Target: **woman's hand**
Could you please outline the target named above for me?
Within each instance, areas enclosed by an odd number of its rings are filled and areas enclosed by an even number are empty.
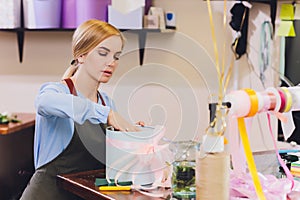
[[[109,113],[107,123],[111,126],[116,130],[118,130],[124,132],[133,132],[140,131],[140,129],[136,126],[132,124],[127,121],[120,115],[116,112],[112,110]]]
[[[145,126],[145,122],[143,121],[140,121],[136,122],[136,124],[141,126],[144,127]]]

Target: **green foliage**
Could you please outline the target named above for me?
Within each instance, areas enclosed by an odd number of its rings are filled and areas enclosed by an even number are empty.
[[[14,123],[21,122],[18,118],[17,120],[17,115],[8,116],[8,114],[4,113],[0,113],[0,124],[7,124],[11,122]]]
[[[174,174],[172,177],[172,181],[174,188],[174,192],[193,191],[195,187],[195,168],[191,166],[185,165],[187,164],[181,164],[183,165],[176,166],[173,172]]]

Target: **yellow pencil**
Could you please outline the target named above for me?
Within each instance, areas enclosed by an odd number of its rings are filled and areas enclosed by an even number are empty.
[[[131,186],[101,186],[100,185],[99,190],[116,191],[119,191],[124,190],[122,191],[127,190],[125,191],[131,190]]]

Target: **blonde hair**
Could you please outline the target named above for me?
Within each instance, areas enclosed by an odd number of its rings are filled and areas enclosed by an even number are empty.
[[[95,19],[91,19],[84,22],[79,26],[78,26],[73,35],[72,48],[73,57],[76,61],[79,56],[84,55],[91,51],[93,49],[101,42],[107,38],[115,35],[120,37],[122,41],[122,48],[123,48],[125,40],[121,32],[117,28],[106,22],[99,20]]]

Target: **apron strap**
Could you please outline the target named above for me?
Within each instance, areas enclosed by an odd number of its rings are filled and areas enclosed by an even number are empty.
[[[77,93],[74,85],[72,80],[69,78],[64,79],[65,83],[66,82],[71,94],[74,94],[72,95],[77,96]],[[98,90],[98,95],[100,98],[101,102],[103,106],[106,106],[105,102],[99,91]]]
[[[98,94],[100,98],[101,102],[103,106],[106,106],[106,104],[104,100],[99,91],[98,90]]]
[[[72,80],[69,78],[63,80],[66,82],[71,94],[74,94],[72,95],[77,96],[77,93],[74,85]]]

